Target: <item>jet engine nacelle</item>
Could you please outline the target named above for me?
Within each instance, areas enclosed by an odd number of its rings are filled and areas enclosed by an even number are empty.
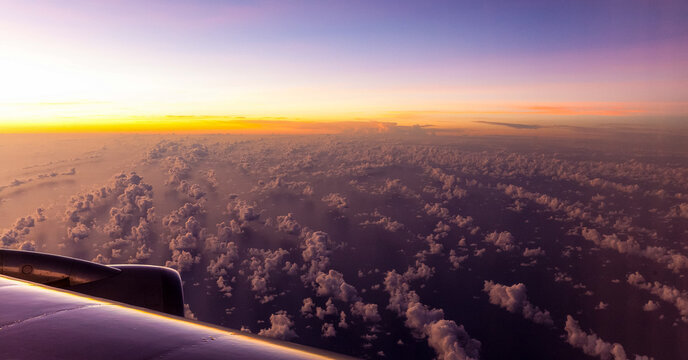
[[[179,316],[184,316],[184,303],[181,279],[178,272],[167,267],[144,265],[105,265],[83,260],[62,256],[35,252],[0,249],[0,274],[7,276],[51,286],[149,309]]]

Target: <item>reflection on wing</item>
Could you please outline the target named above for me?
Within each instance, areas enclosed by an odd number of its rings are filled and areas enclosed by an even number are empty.
[[[305,347],[226,330],[213,326],[148,311],[109,301],[93,298],[32,283],[0,276],[0,346],[3,358],[14,359],[244,359],[321,359],[346,357]]]

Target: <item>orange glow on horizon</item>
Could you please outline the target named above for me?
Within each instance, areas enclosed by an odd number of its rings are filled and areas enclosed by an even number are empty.
[[[396,111],[334,113],[330,115],[311,114],[304,116],[289,115],[280,117],[196,115],[136,116],[105,115],[101,116],[66,116],[56,108],[53,120],[46,116],[25,120],[0,120],[0,133],[222,133],[257,134],[324,134],[364,128],[369,131],[379,126],[407,126],[418,125],[452,129],[470,127],[475,120],[485,120],[534,124],[544,122],[571,125],[583,121],[599,120],[605,118],[625,119],[651,115],[660,116],[674,116],[683,112],[687,105],[680,103],[663,104],[589,103],[570,103],[566,104],[521,104],[499,105],[491,104],[459,105],[452,109],[430,110],[404,110]]]
[[[239,117],[170,116],[169,116],[161,117],[117,119],[91,120],[49,121],[25,122],[8,122],[0,123],[0,133],[200,133],[279,134],[321,134],[337,132],[344,126],[341,122],[329,122],[307,121],[280,119],[243,119]],[[353,121],[345,125],[354,126]]]

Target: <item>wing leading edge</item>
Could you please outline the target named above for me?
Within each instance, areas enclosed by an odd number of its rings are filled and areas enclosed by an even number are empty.
[[[0,275],[0,347],[4,359],[239,359],[351,359],[343,356],[289,343],[277,341],[187,320],[100,299],[20,280],[13,279]]]

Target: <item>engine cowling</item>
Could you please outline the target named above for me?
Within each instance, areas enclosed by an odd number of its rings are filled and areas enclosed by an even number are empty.
[[[105,265],[79,259],[43,253],[4,249],[0,249],[0,274],[20,279],[132,305],[179,316],[184,316],[184,299],[181,278],[178,272],[166,267],[146,265]]]

